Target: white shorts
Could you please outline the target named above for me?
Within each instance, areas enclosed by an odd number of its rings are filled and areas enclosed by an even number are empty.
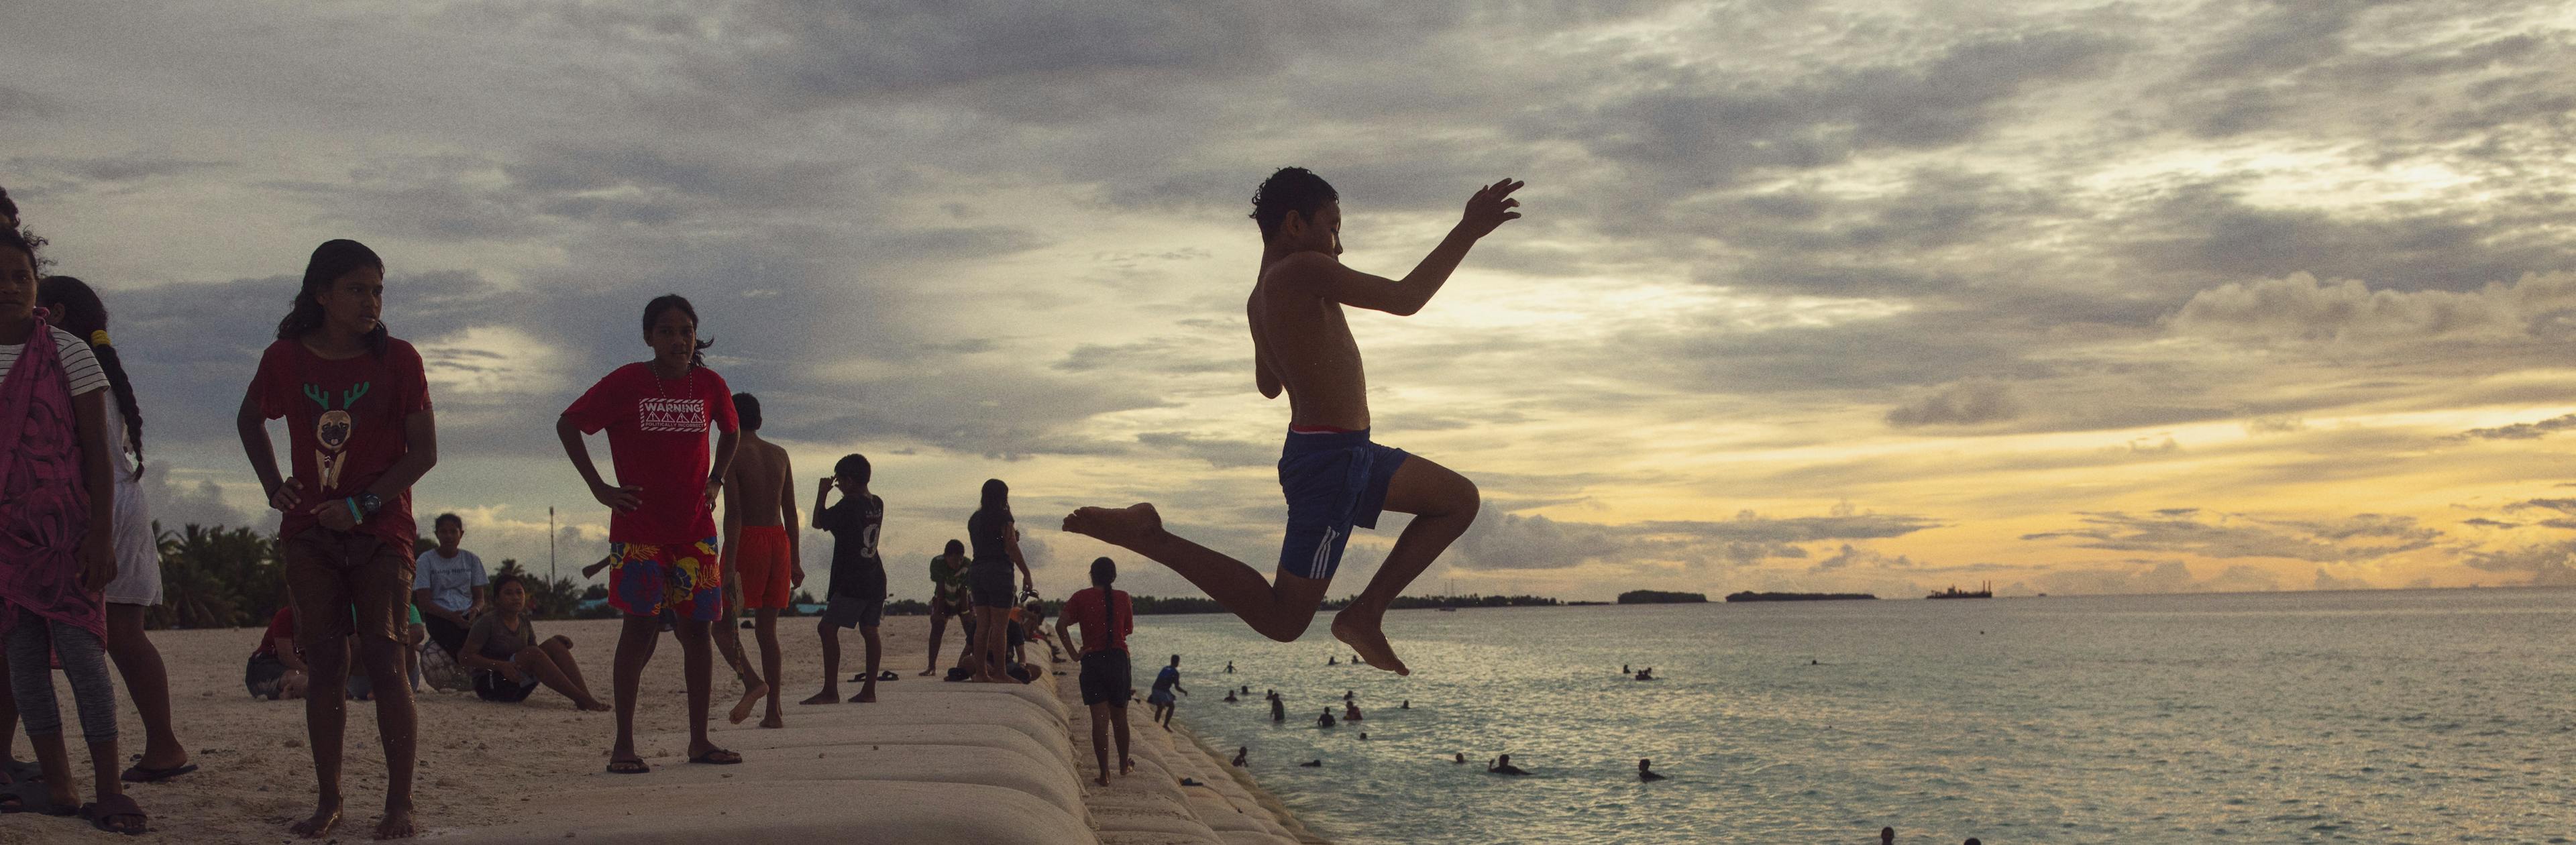
[[[157,539],[152,536],[149,516],[144,507],[141,492],[136,486],[121,479],[114,486],[116,497],[112,535],[118,575],[104,590],[104,599],[110,604],[157,605],[163,601],[163,588]]]

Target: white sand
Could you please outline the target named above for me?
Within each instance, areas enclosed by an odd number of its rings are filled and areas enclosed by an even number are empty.
[[[880,703],[798,706],[823,679],[813,619],[782,619],[787,729],[767,730],[722,719],[741,690],[718,658],[714,740],[746,756],[740,766],[688,765],[679,648],[666,637],[647,672],[637,716],[638,750],[656,770],[627,777],[602,772],[614,722],[608,713],[580,713],[563,697],[542,689],[521,705],[492,704],[461,692],[421,696],[417,817],[424,839],[462,842],[561,842],[568,838],[622,842],[792,841],[1034,843],[1319,843],[1221,761],[1182,736],[1143,727],[1145,709],[1135,709],[1138,773],[1101,790],[1089,783],[1088,717],[1075,692],[1074,663],[1030,686],[954,684],[920,676],[928,625],[925,617],[888,618],[885,664],[904,679],[879,684]],[[310,812],[315,794],[301,703],[253,700],[240,681],[258,630],[153,632],[170,670],[178,733],[201,771],[129,790],[153,818],[147,841],[289,842],[286,825]],[[372,704],[352,702],[349,713],[341,841],[365,839],[380,815],[385,775]],[[616,621],[540,622],[543,633],[567,635],[594,691],[606,699]],[[0,815],[0,843],[109,840],[74,819]],[[128,703],[120,703],[123,753],[139,753],[143,732]],[[843,633],[843,678],[858,672],[864,646],[854,631]],[[74,730],[73,766],[85,776],[88,761]],[[962,639],[953,624],[943,644],[952,661]],[[57,683],[65,716],[71,715],[67,686]],[[1185,775],[1209,785],[1181,788]],[[741,639],[758,657],[751,631]]]

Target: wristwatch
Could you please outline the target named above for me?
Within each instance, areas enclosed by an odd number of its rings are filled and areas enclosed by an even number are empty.
[[[383,503],[381,497],[371,492],[361,492],[352,498],[356,507],[361,513],[362,519],[374,516],[382,507]]]

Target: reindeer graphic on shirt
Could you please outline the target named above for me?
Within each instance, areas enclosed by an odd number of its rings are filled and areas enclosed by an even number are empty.
[[[338,394],[338,408],[333,407],[333,392],[309,383],[302,386],[304,395],[318,404],[323,412],[316,421],[315,436],[318,445],[317,466],[321,476],[319,489],[326,492],[335,490],[348,461],[346,448],[354,433],[354,419],[348,410],[369,392],[372,382],[361,382]]]

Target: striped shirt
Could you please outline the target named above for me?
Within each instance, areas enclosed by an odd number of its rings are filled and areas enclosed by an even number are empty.
[[[109,381],[87,342],[63,329],[47,326],[56,343],[61,364],[68,382],[70,395],[77,396],[107,388]],[[0,345],[0,374],[13,371],[24,350],[24,344]]]

